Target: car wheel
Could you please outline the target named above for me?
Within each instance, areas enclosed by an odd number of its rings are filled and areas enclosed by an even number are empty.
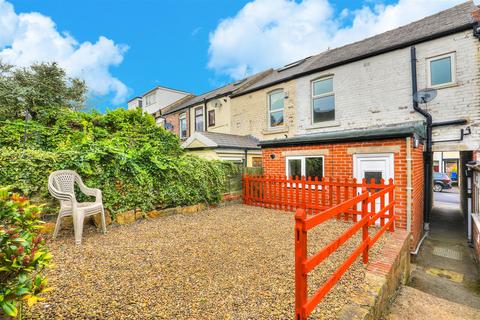
[[[443,190],[443,186],[440,184],[434,184],[433,189],[434,192],[441,192]]]

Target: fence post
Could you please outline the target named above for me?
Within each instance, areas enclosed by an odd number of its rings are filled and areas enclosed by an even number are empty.
[[[248,196],[248,176],[246,173],[243,177],[243,202],[244,204],[248,204],[247,198]]]
[[[370,220],[368,217],[362,228],[362,243],[366,241],[367,245],[364,250],[362,255],[363,259],[363,263],[366,264],[368,263],[369,255],[369,244],[370,240],[368,232],[368,229],[370,224]],[[362,200],[362,218],[364,218],[369,215],[368,208],[368,201],[369,197],[366,197],[368,198]]]
[[[304,271],[303,264],[307,257],[307,234],[304,223],[306,218],[306,211],[303,209],[297,209],[295,216],[295,291],[295,320],[306,320],[307,318],[305,312],[304,306],[307,301],[308,296],[307,289],[307,275]]]
[[[394,188],[391,189],[388,194],[389,200],[388,199],[390,205],[392,203],[395,201],[394,198]],[[390,208],[389,213],[389,218],[391,219],[395,219],[395,205],[394,205]],[[389,230],[390,232],[394,232],[395,230],[395,226],[394,228],[395,222],[394,220],[390,225]],[[389,184],[391,187],[393,184],[393,179],[390,179]]]

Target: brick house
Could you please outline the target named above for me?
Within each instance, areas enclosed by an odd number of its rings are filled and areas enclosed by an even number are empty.
[[[480,149],[480,43],[479,10],[471,0],[462,4],[410,24],[349,45],[327,51],[277,69],[249,86],[231,94],[231,133],[255,135],[260,141],[264,174],[370,178],[393,178],[397,186],[396,190],[398,225],[412,233],[414,247],[418,244],[424,229],[428,230],[432,195],[431,187],[432,151],[459,151],[461,173],[475,150]],[[436,89],[436,99],[426,102],[420,98],[413,99],[426,88]],[[466,198],[464,177],[460,176],[462,203]]]
[[[261,165],[261,153],[258,140],[247,133],[239,133],[232,131],[231,110],[231,95],[237,91],[246,88],[269,74],[273,70],[267,70],[238,81],[233,82],[209,92],[196,96],[189,96],[175,102],[163,109],[160,115],[167,129],[178,135],[183,142],[182,146],[189,152],[210,159],[217,159],[242,163],[249,167]]]

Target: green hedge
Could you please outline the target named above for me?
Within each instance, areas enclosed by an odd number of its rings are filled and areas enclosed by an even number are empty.
[[[27,142],[23,141],[25,126],[21,121],[7,123],[0,130],[0,185],[8,185],[38,202],[46,202],[50,211],[56,210],[47,189],[47,180],[50,172],[62,169],[71,169],[77,171],[88,186],[100,188],[103,192],[104,204],[113,214],[136,208],[148,210],[158,207],[167,207],[194,204],[202,202],[215,203],[219,201],[224,190],[227,177],[237,169],[224,162],[202,159],[182,152],[177,137],[156,125],[152,117],[143,115],[138,111],[116,110],[103,115],[92,113],[66,112],[53,127],[45,128],[36,123],[28,123],[27,132]]]

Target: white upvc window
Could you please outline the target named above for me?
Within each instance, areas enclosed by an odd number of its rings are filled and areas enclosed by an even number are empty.
[[[289,157],[286,157],[286,176],[295,178],[296,176],[300,177],[305,175],[306,179],[311,176],[312,182],[317,176],[319,181],[323,179],[324,175],[324,156],[293,156]]]
[[[145,102],[146,106],[149,106],[155,103],[156,101],[156,93],[154,92],[150,94],[149,93],[146,97],[145,95]]]
[[[456,82],[455,54],[454,52],[442,55],[433,57],[427,59],[427,76],[428,86],[432,88],[436,88],[454,85]]]
[[[179,131],[180,139],[185,139],[187,136],[187,123],[186,114],[185,112],[179,115]]]
[[[282,88],[277,90],[273,91],[268,94],[268,123],[270,128],[280,127],[284,125],[284,104],[285,94]]]
[[[335,120],[335,97],[333,89],[333,76],[322,78],[312,81],[311,96],[311,110],[312,110],[311,114],[312,124],[314,124],[326,121],[330,121]]]

